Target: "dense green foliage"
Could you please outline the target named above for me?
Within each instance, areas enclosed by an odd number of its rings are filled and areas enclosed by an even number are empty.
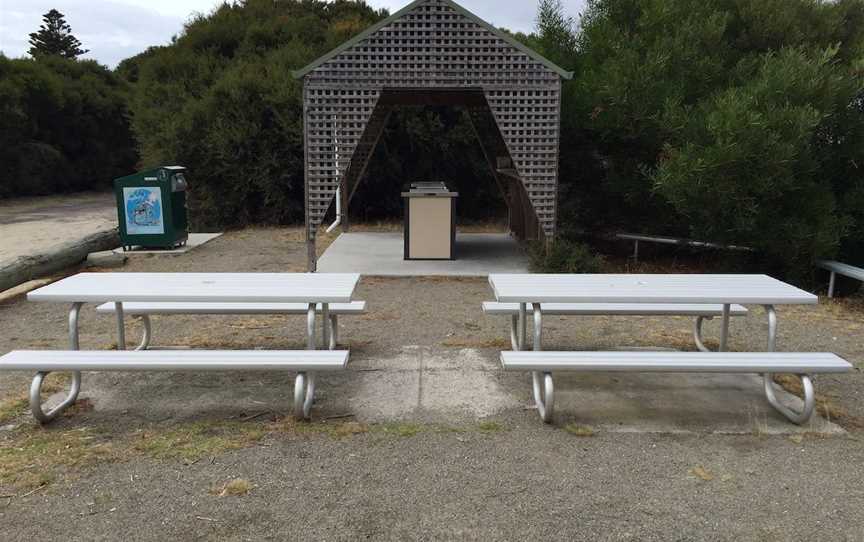
[[[599,273],[603,271],[604,258],[594,253],[588,244],[561,239],[549,246],[542,242],[534,242],[530,244],[528,252],[532,271],[536,272],[560,274],[587,273]]]
[[[0,54],[0,187],[0,197],[47,194],[69,191],[109,188],[113,178],[129,172],[135,165],[136,155],[127,117],[125,83],[106,68],[92,61],[68,60],[59,56],[45,56],[38,59],[9,59]]]
[[[64,15],[54,8],[47,13],[43,15],[43,23],[38,31],[30,34],[29,42],[31,46],[28,52],[33,58],[46,55],[51,56],[59,56],[69,59],[74,59],[88,52],[87,50],[81,49],[81,43],[71,32],[71,27],[65,20]]]
[[[830,3],[811,0],[595,0],[586,12],[571,63],[578,77],[566,86],[562,180],[566,196],[561,214],[581,228],[623,228],[648,233],[664,233],[753,246],[761,251],[772,270],[805,279],[815,258],[838,255],[852,263],[864,264],[862,197],[864,193],[864,120],[861,99],[864,54],[864,4],[859,0],[842,0]]]
[[[287,223],[303,221],[303,174],[302,84],[292,77],[292,72],[333,48],[384,16],[364,4],[341,0],[331,3],[315,0],[276,2],[269,0],[249,0],[241,4],[221,6],[211,14],[193,19],[172,46],[151,49],[141,57],[124,63],[123,72],[138,78],[132,104],[134,129],[145,166],[176,162],[189,168],[191,220],[196,228],[220,227],[253,223]]]
[[[864,265],[864,0],[591,0],[578,25],[564,13],[559,0],[540,0],[535,34],[515,36],[576,75],[563,86],[559,226],[566,241],[619,230],[690,237],[758,248],[760,269],[807,281],[814,259],[829,256]],[[153,48],[121,63],[113,76],[95,64],[42,57],[38,61],[0,59],[0,109],[5,121],[0,133],[3,194],[79,188],[130,170],[134,157],[125,124],[124,87],[132,87],[131,118],[142,167],[175,162],[190,168],[192,221],[197,228],[236,226],[251,223],[295,223],[303,220],[302,86],[291,73],[387,15],[360,2],[341,0],[248,0],[222,5],[211,13],[194,18],[170,45]],[[351,208],[356,220],[397,217],[401,206],[399,191],[412,180],[449,180],[461,194],[460,215],[471,218],[504,217],[505,210],[471,127],[461,111],[429,107],[405,109],[392,116]],[[587,259],[580,244],[564,242],[546,259],[563,269]]]

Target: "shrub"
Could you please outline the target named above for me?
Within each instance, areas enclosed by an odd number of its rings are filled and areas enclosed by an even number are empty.
[[[54,56],[41,57],[37,60],[27,59],[9,59],[0,54],[0,137],[0,198],[109,188],[113,178],[129,173],[134,167],[137,158],[127,116],[126,101],[127,85],[106,68],[93,61],[77,61]]]
[[[308,0],[298,1],[249,0],[235,3],[225,3],[208,15],[199,16],[187,24],[182,34],[170,46],[154,48],[122,64],[122,73],[131,79],[136,78],[132,100],[133,124],[145,167],[174,162],[189,168],[189,205],[191,226],[197,229],[235,227],[250,224],[284,224],[302,222],[304,214],[304,167],[302,82],[294,79],[292,73],[384,16],[361,2]]]
[[[529,247],[529,253],[532,271],[540,273],[598,273],[602,271],[604,262],[602,256],[594,254],[590,247],[583,243],[564,240],[557,240],[548,249],[544,242],[532,243]]]
[[[859,238],[864,238],[864,221],[860,206],[864,153],[864,118],[861,95],[864,84],[864,3],[859,1],[775,0],[594,0],[583,17],[573,64],[578,76],[564,87],[563,142],[560,217],[589,229],[628,230],[751,246],[760,250],[772,272],[803,283],[811,280],[814,259],[839,256],[864,264]]]

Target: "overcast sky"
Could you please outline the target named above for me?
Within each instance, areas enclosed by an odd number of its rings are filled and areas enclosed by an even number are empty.
[[[42,15],[54,8],[64,13],[76,36],[90,52],[83,58],[92,58],[113,68],[121,60],[141,52],[149,46],[165,44],[182,29],[182,25],[192,13],[209,13],[221,0],[0,0],[0,52],[11,57],[25,56],[28,48],[29,33],[39,30]],[[463,6],[496,26],[527,32],[533,28],[537,0],[456,0]],[[393,12],[408,4],[410,0],[366,0],[375,8],[385,7]],[[562,0],[571,15],[576,17],[584,7],[586,0]]]

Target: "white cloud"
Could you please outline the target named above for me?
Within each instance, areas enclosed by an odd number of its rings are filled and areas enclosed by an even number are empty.
[[[181,31],[184,22],[194,13],[209,13],[221,0],[0,0],[0,52],[11,57],[25,56],[29,47],[29,34],[39,29],[42,15],[54,8],[63,12],[74,33],[90,52],[83,58],[92,58],[113,68],[121,60],[142,52],[149,46],[169,43],[172,37]],[[457,0],[463,6],[494,25],[528,33],[533,29],[537,3],[533,0]],[[374,8],[386,7],[393,13],[408,4],[410,0],[366,0]],[[575,18],[584,8],[585,0],[564,0],[565,9]]]
[[[188,15],[196,11],[209,11],[216,4],[216,0],[179,0],[175,2],[132,0],[97,1],[89,0],[0,0],[0,51],[11,57],[25,56],[29,47],[29,34],[38,30],[43,14],[55,8],[63,13],[74,34],[90,52],[82,57],[96,60],[113,68],[121,60],[142,52],[149,46],[169,43],[172,37],[180,32]]]

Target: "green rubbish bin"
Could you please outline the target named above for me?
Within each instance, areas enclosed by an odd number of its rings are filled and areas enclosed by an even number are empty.
[[[186,168],[179,166],[164,166],[115,179],[114,186],[117,204],[120,237],[124,250],[130,250],[135,246],[171,249],[184,244],[188,237],[188,227],[186,203],[186,195],[187,183],[185,177]]]

